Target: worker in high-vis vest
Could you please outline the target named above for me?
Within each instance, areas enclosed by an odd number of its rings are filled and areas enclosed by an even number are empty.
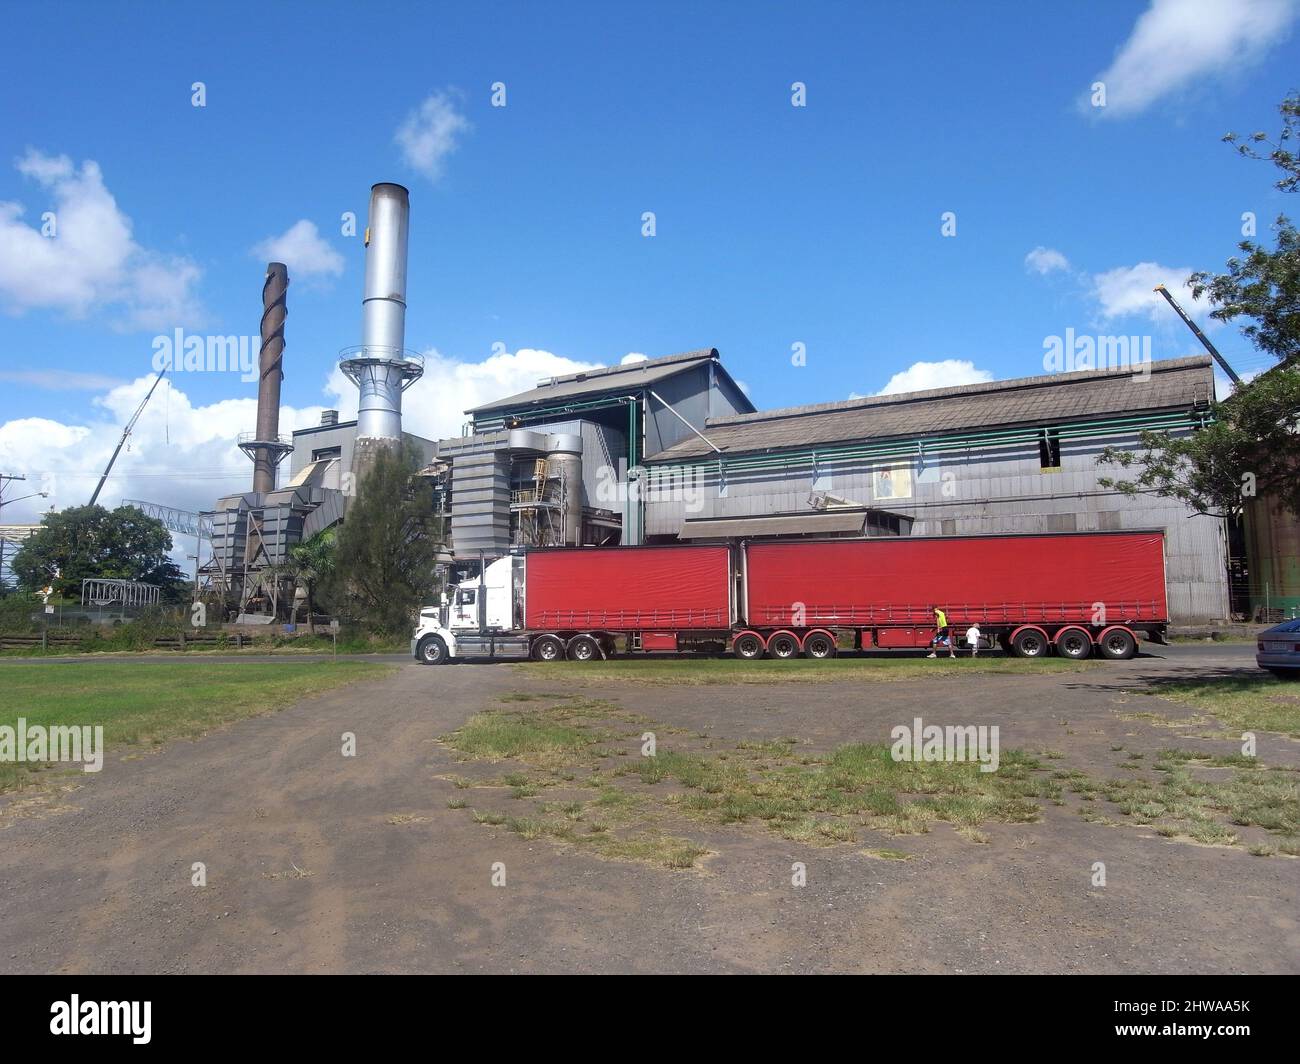
[[[951,658],[955,658],[955,654],[950,633],[946,612],[935,605],[930,608],[935,616],[936,634],[931,643],[931,652],[927,657],[936,658],[936,648],[946,643]]]

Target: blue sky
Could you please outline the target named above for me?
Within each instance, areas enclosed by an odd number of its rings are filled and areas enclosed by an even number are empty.
[[[1251,210],[1263,235],[1284,205],[1269,165],[1242,160],[1218,140],[1228,130],[1277,132],[1276,104],[1297,85],[1296,0],[1161,0],[1157,3],[993,4],[182,4],[62,3],[7,9],[3,142],[0,158],[0,468],[50,488],[50,498],[5,508],[4,521],[84,501],[148,379],[158,333],[256,334],[264,262],[282,252],[291,270],[283,398],[286,430],[350,401],[332,367],[338,349],[359,342],[363,244],[340,233],[342,213],[354,211],[363,229],[369,185],[391,179],[412,189],[407,346],[432,353],[429,374],[408,393],[408,428],[434,435],[454,432],[462,409],[574,367],[715,345],[760,409],[892,390],[1043,373],[1044,338],[1075,332],[1149,335],[1156,359],[1199,351],[1191,336],[1149,292],[1154,277],[1175,286],[1186,269],[1222,268]],[[253,387],[230,374],[189,373],[155,396],[104,498],[143,497],[199,508],[250,477],[233,437],[253,424]],[[1211,336],[1243,371],[1268,364],[1230,327]],[[50,209],[60,226],[53,239],[32,235]],[[1107,107],[1089,106],[1092,83],[1106,80]],[[792,83],[806,84],[806,107],[791,106]],[[956,213],[956,236],[941,235],[943,212]],[[491,106],[494,82],[506,85],[506,107]],[[192,107],[192,83],[202,81],[207,106]],[[642,236],[644,211],[655,212],[656,235]],[[806,345],[806,366],[791,365],[794,343]]]

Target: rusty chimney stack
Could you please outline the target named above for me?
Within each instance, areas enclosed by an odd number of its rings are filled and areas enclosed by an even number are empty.
[[[240,436],[240,447],[254,462],[253,491],[259,493],[275,491],[276,470],[280,462],[292,448],[278,433],[282,369],[288,276],[286,264],[271,261],[267,266],[262,295],[263,309],[260,332],[259,383],[255,432]]]

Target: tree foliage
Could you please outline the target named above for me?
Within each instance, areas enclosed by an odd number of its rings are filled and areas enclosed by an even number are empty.
[[[1189,436],[1174,436],[1166,432],[1143,432],[1140,442],[1145,454],[1106,447],[1100,460],[1136,474],[1131,478],[1100,478],[1100,483],[1131,495],[1146,494],[1178,499],[1198,512],[1223,516],[1236,515],[1251,497],[1274,496],[1285,509],[1300,515],[1300,433],[1295,422],[1300,411],[1300,364],[1277,367],[1244,386],[1214,408],[1214,421]]]
[[[436,554],[438,545],[429,485],[411,476],[420,467],[420,453],[410,446],[402,450],[380,449],[369,472],[363,478],[338,535],[331,586],[333,596],[354,617],[372,629],[390,634],[409,630],[423,600],[434,588]]]
[[[1189,281],[1196,299],[1207,293],[1215,306],[1210,317],[1227,323],[1243,317],[1250,320],[1241,331],[1256,347],[1283,361],[1300,357],[1300,234],[1285,213],[1276,218],[1277,247],[1271,250],[1250,239],[1238,244],[1242,256],[1229,258],[1225,274],[1194,273]],[[1276,189],[1290,194],[1300,188],[1300,162],[1294,150],[1300,140],[1300,94],[1293,94],[1280,105],[1284,128],[1274,143],[1262,131],[1246,138],[1230,133],[1223,139],[1237,147],[1246,158],[1272,161],[1284,174],[1275,184]],[[1258,148],[1267,143],[1272,149],[1264,154]]]
[[[337,542],[336,530],[332,528],[320,532],[308,540],[297,544],[289,549],[285,561],[274,567],[274,575],[287,579],[296,587],[302,587],[306,596],[308,632],[314,632],[314,617],[318,592],[331,578],[335,569]]]
[[[1223,322],[1243,321],[1242,332],[1253,344],[1279,360],[1279,364],[1237,387],[1229,398],[1212,406],[1210,424],[1188,438],[1149,432],[1142,435],[1143,454],[1107,447],[1100,460],[1136,474],[1131,477],[1101,478],[1100,484],[1128,493],[1177,498],[1199,512],[1227,515],[1239,512],[1245,501],[1254,495],[1273,495],[1288,511],[1300,515],[1300,234],[1284,213],[1276,221],[1277,244],[1272,250],[1250,239],[1238,244],[1242,256],[1229,259],[1224,274],[1196,273],[1188,280],[1195,296],[1208,295],[1214,307],[1210,316]],[[1245,137],[1229,133],[1224,139],[1248,158],[1271,161],[1283,172],[1275,187],[1286,194],[1300,190],[1300,161],[1295,150],[1300,140],[1300,94],[1292,94],[1280,106],[1284,127],[1275,142],[1262,132]]]
[[[173,602],[181,598],[185,575],[168,557],[173,540],[161,522],[132,507],[120,507],[111,511],[97,505],[72,507],[44,516],[40,530],[25,542],[10,564],[22,588],[33,592],[52,585],[56,593],[78,598],[83,578],[133,580],[161,586],[164,601]]]

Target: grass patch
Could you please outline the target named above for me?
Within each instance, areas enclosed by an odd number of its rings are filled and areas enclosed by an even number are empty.
[[[31,726],[103,726],[106,757],[120,756],[132,747],[152,746],[177,737],[194,737],[231,722],[273,711],[315,694],[360,680],[387,676],[395,667],[376,663],[341,661],[324,663],[157,664],[122,662],[98,662],[70,665],[7,667],[0,685],[0,724],[14,727],[20,716]],[[40,766],[7,762],[0,764],[0,791],[22,787],[51,770]],[[51,768],[84,776],[79,767],[56,765]]]
[[[1156,684],[1146,693],[1190,706],[1238,731],[1270,731],[1300,739],[1300,685],[1277,679],[1261,670],[1258,675],[1228,676],[1197,680],[1163,682]]]

